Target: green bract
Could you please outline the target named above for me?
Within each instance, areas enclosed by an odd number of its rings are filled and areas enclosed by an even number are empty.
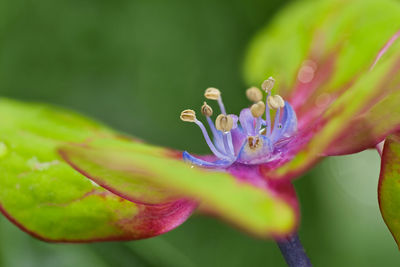
[[[182,223],[190,214],[196,205],[153,184],[164,185],[165,178],[176,185],[176,193],[196,199],[204,199],[204,206],[208,211],[217,213],[253,234],[264,236],[272,234],[284,234],[293,229],[295,222],[295,215],[290,207],[284,202],[254,187],[243,186],[225,173],[209,173],[195,169],[175,159],[176,152],[144,144],[119,135],[105,127],[76,114],[44,105],[20,103],[2,98],[0,102],[0,115],[3,119],[0,125],[0,169],[2,176],[0,183],[0,201],[2,210],[6,216],[26,231],[44,240],[57,241],[85,241],[131,239],[144,238],[162,233]],[[61,147],[63,152],[69,152],[70,163],[78,162],[95,181],[113,192],[106,190],[79,173],[66,163],[57,152]],[[81,146],[69,145],[78,142]],[[93,161],[86,162],[86,156]],[[136,204],[126,199],[140,203]]]
[[[265,73],[276,76],[279,83],[278,92],[288,98],[294,106],[301,125],[309,125],[312,120],[316,124],[304,132],[313,132],[314,136],[291,161],[274,171],[267,170],[264,174],[273,177],[293,177],[310,167],[323,156],[353,153],[374,147],[388,136],[383,153],[379,192],[380,207],[385,221],[398,243],[400,239],[399,168],[399,138],[395,135],[388,135],[398,131],[400,124],[400,86],[400,20],[400,5],[398,1],[392,0],[375,1],[371,0],[360,0],[346,1],[319,1],[299,2],[286,10],[267,28],[258,35],[251,44],[245,66],[245,75],[249,83],[257,84],[265,78]],[[303,133],[306,138],[308,133]]]
[[[386,223],[400,248],[400,134],[390,136],[386,139],[382,157],[382,163],[379,184],[378,190],[379,202],[382,215]]]
[[[57,152],[57,148],[61,145],[73,142],[80,142],[102,136],[116,136],[113,132],[107,128],[72,112],[38,104],[25,104],[5,99],[0,99],[0,115],[1,119],[0,130],[0,208],[5,215],[25,231],[41,239],[52,241],[73,241],[78,242],[102,240],[134,239],[147,237],[167,231],[176,226],[175,222],[164,221],[173,218],[178,214],[184,217],[190,216],[191,210],[184,209],[171,205],[163,206],[163,209],[132,203],[102,188],[80,174],[63,161]],[[150,225],[152,220],[146,217],[151,215],[155,218],[161,214],[165,215],[159,223],[166,222],[159,227],[155,226],[149,229],[142,225]]]
[[[385,44],[400,28],[400,6],[398,1],[390,0],[377,1],[371,0],[361,0],[345,1],[337,0],[335,1],[300,1],[283,12],[265,30],[261,31],[250,45],[245,64],[245,75],[249,84],[259,84],[265,77],[265,73],[275,76],[278,84],[277,92],[287,98],[296,111],[300,126],[314,133],[314,137],[290,163],[269,175],[274,176],[294,176],[310,167],[322,156],[354,153],[372,147],[384,138],[387,133],[395,131],[400,123],[400,112],[397,112],[396,104],[400,102],[398,87],[400,79],[400,42],[394,42],[379,60],[374,63]]]
[[[136,199],[140,198],[135,195],[135,190],[126,190],[126,188],[134,188],[136,179],[152,182],[170,189],[178,194],[199,201],[206,212],[210,212],[228,220],[247,231],[260,236],[267,236],[271,234],[283,235],[294,229],[295,215],[289,205],[263,190],[247,184],[236,181],[231,175],[221,172],[212,172],[191,167],[179,159],[169,158],[168,154],[154,153],[157,149],[148,145],[121,141],[103,139],[88,143],[85,147],[77,146],[65,146],[60,150],[70,164],[97,182],[105,177],[104,174],[118,173],[118,175],[107,177],[107,183],[114,192],[124,192],[123,195]]]

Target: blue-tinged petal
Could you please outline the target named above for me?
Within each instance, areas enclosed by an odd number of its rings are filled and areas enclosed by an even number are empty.
[[[223,154],[225,154],[225,151],[222,137],[222,133],[219,131],[217,131],[217,135],[214,135],[213,140],[214,144],[218,151],[222,153]]]
[[[238,126],[238,121],[239,119],[237,115],[233,114],[229,114],[229,115],[232,119],[233,121],[233,125],[232,129],[236,129]]]
[[[195,157],[190,154],[186,151],[184,151],[182,155],[184,161],[186,161],[191,163],[197,166],[205,168],[225,168],[233,163],[233,161],[219,160],[213,162],[209,162]]]
[[[241,111],[239,116],[239,120],[243,130],[249,135],[256,135],[255,131],[254,118],[249,108],[246,108]]]
[[[264,163],[273,160],[273,147],[271,142],[265,135],[260,135],[256,137],[249,137],[246,141],[242,147],[237,159],[237,162],[247,164],[255,164]]]
[[[231,131],[232,137],[232,141],[234,149],[235,155],[237,155],[241,149],[246,139],[246,134],[243,130],[241,126],[238,126],[238,127],[232,130]]]
[[[291,137],[297,130],[297,117],[295,112],[290,104],[286,101],[285,102],[285,106],[284,108],[282,117],[281,122],[282,127],[275,132],[274,133],[271,137],[272,144],[280,140],[281,139],[285,139]]]

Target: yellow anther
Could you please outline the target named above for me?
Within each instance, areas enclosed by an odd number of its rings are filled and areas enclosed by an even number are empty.
[[[233,119],[228,115],[220,114],[216,119],[216,123],[215,121],[216,127],[217,129],[223,132],[228,132],[232,129],[233,125]]]
[[[219,99],[221,94],[219,90],[215,88],[211,87],[207,89],[206,90],[204,96],[208,99],[213,100],[217,100]]]
[[[253,117],[257,118],[262,116],[265,110],[265,104],[261,101],[260,101],[256,103],[251,106],[250,110],[253,116]]]
[[[201,108],[201,112],[204,116],[208,117],[212,116],[213,112],[212,108],[205,102],[204,102],[203,106]]]
[[[273,95],[275,96],[270,96],[267,98],[267,102],[268,106],[270,109],[274,109],[283,108],[285,104],[285,103],[282,97],[278,95]]]
[[[271,91],[274,86],[275,82],[275,80],[271,77],[270,77],[262,83],[262,89],[268,93]]]
[[[196,120],[196,118],[195,111],[191,110],[192,109],[189,109],[182,111],[180,117],[180,118],[182,121],[191,122],[195,122]]]
[[[263,97],[262,92],[256,87],[251,87],[246,90],[246,95],[249,100],[256,103],[257,102],[261,101]]]

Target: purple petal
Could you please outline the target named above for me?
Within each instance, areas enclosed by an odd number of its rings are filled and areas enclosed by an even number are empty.
[[[193,156],[186,151],[184,151],[182,155],[184,161],[190,162],[191,163],[197,166],[205,168],[216,168],[216,169],[220,168],[224,168],[232,164],[232,161],[219,160],[212,162],[207,161]]]
[[[254,119],[249,108],[245,108],[247,109],[243,109],[240,113],[239,120],[242,127],[242,128],[247,135],[256,135],[255,130]]]

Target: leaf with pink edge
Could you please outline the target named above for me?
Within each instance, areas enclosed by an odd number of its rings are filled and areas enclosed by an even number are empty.
[[[123,140],[112,140],[105,138],[83,144],[61,146],[60,152],[64,159],[80,172],[85,174],[89,177],[107,176],[107,182],[114,192],[126,190],[121,184],[127,185],[137,177],[169,189],[178,194],[199,201],[205,209],[218,216],[257,236],[268,236],[272,235],[281,236],[291,233],[297,224],[297,211],[291,203],[277,193],[266,189],[262,189],[248,183],[238,181],[232,176],[226,173],[206,170],[191,167],[180,160],[154,153],[142,153],[151,147],[140,143],[130,144]],[[118,177],[115,183],[112,174],[118,173]],[[119,182],[124,179],[124,183]]]
[[[271,177],[294,177],[305,171],[308,168],[337,144],[341,145],[349,151],[358,151],[369,147],[363,147],[356,141],[344,144],[339,143],[344,142],[343,138],[353,126],[353,118],[357,118],[365,109],[372,106],[384,112],[383,103],[389,103],[393,106],[391,98],[386,98],[374,106],[375,101],[388,93],[395,95],[400,83],[400,50],[389,59],[381,62],[372,70],[358,79],[349,90],[333,103],[329,107],[326,112],[307,129],[300,130],[298,135],[294,139],[291,144],[292,151],[287,152],[295,155],[293,159],[276,170],[265,170],[265,174]],[[368,134],[379,133],[382,139],[386,133],[380,130],[389,128],[393,131],[400,122],[400,117],[398,112],[392,112],[393,117],[385,122],[385,118],[376,119],[374,131]],[[388,113],[375,113],[376,116],[382,116]],[[390,125],[385,125],[386,122],[397,122]],[[375,144],[382,140],[376,138]],[[369,135],[368,140],[372,140]]]
[[[398,18],[400,14],[400,4],[394,0],[384,0],[380,1],[370,0],[323,0],[321,1],[297,1],[279,13],[275,19],[255,37],[249,48],[245,64],[245,77],[250,84],[260,84],[269,75],[275,76],[276,80],[278,93],[284,96],[299,99],[292,103],[296,109],[303,103],[308,103],[309,95],[324,92],[333,93],[346,88],[353,82],[356,77],[364,73],[370,68],[383,45],[400,29]]]
[[[295,177],[302,173],[322,156],[352,153],[372,147],[379,142],[387,135],[399,129],[400,125],[400,115],[396,106],[399,100],[400,71],[399,62],[400,40],[397,40],[400,35],[400,2],[391,0],[376,1],[370,0],[354,0],[350,1],[333,0],[313,2],[299,2],[290,6],[275,19],[272,24],[259,34],[250,47],[245,68],[247,78],[250,83],[260,83],[268,75],[274,75],[277,81],[277,92],[287,97],[296,111],[299,129],[298,134],[291,143],[289,154],[296,155],[292,161],[276,170],[270,170],[267,166],[263,167],[264,174],[270,177]]]
[[[143,205],[130,202],[104,189],[77,172],[61,159],[55,148],[66,142],[81,142],[99,136],[115,136],[114,132],[98,123],[94,122],[74,113],[44,105],[34,104],[25,104],[5,99],[0,99],[0,116],[2,120],[0,124],[0,210],[6,217],[26,232],[42,240],[58,242],[85,242],[107,240],[127,240],[145,238],[161,234],[174,228],[186,220],[196,206],[193,202],[185,200],[179,200],[167,203],[158,202],[159,205]]]
[[[392,0],[375,1],[371,0],[355,0],[349,1],[332,0],[328,1],[308,2],[301,1],[292,5],[283,12],[264,30],[257,36],[250,47],[245,66],[246,77],[249,83],[258,84],[264,79],[266,75],[273,75],[277,81],[277,92],[285,96],[295,109],[298,119],[299,129],[307,128],[325,112],[333,102],[338,100],[348,91],[353,89],[353,84],[370,70],[377,58],[381,56],[381,52],[387,53],[379,60],[378,64],[390,59],[392,55],[398,51],[400,41],[391,38],[400,36],[400,22],[398,18],[400,14],[400,2]],[[365,148],[370,146],[385,133],[392,131],[399,123],[398,119],[366,138],[358,138],[358,146],[350,141],[357,130],[357,137],[366,137],[359,134],[371,129],[372,125],[369,120],[369,115],[357,114],[352,119],[356,125],[348,131],[347,136],[341,136],[342,143],[325,154],[343,154]],[[382,90],[380,95],[361,111],[366,111],[381,100],[383,96],[390,97],[389,90]],[[389,40],[393,41],[390,49],[383,49]]]
[[[400,163],[400,134],[393,134],[386,139],[383,151],[382,158],[380,175],[378,189],[379,206],[380,206],[381,213],[385,222],[392,234],[400,249]]]

